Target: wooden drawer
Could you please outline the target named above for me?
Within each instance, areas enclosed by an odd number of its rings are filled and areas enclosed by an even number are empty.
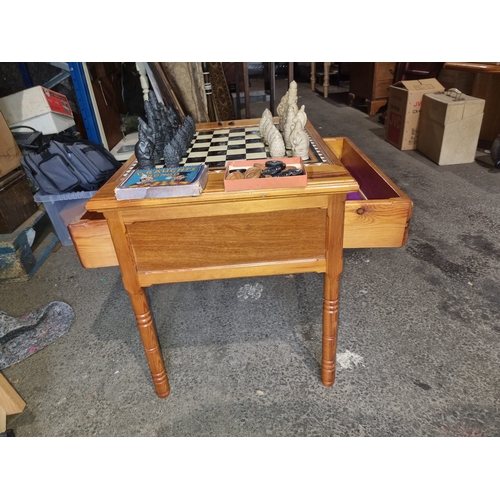
[[[344,233],[344,248],[401,247],[406,243],[413,204],[406,194],[399,189],[368,157],[347,138],[323,138],[324,141],[360,185],[360,193],[347,198],[345,210]],[[360,199],[352,199],[357,195]]]
[[[347,138],[323,138],[326,144],[357,181],[360,186],[360,193],[352,193],[346,202],[344,230],[344,248],[401,247],[406,242],[412,209],[412,202],[368,157]],[[106,221],[102,214],[86,212],[81,218],[70,224],[68,228],[76,250],[82,264],[85,268],[92,268],[114,266],[118,263]]]
[[[397,64],[393,62],[382,62],[378,63],[375,63],[375,81],[383,81],[388,80],[391,85],[394,78],[395,69]]]

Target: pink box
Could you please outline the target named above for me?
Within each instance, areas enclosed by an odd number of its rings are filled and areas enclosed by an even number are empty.
[[[305,187],[307,184],[307,173],[304,163],[300,157],[288,157],[286,158],[274,158],[250,160],[242,160],[228,161],[226,165],[226,170],[224,180],[225,191],[230,191],[253,190],[298,187]],[[265,161],[281,161],[285,163],[287,167],[295,167],[303,169],[303,174],[294,176],[284,177],[253,178],[247,179],[238,179],[228,180],[227,177],[230,172],[234,170],[252,167],[256,164],[265,164]]]

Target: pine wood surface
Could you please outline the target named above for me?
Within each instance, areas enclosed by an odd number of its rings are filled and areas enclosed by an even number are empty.
[[[103,213],[109,229],[122,275],[124,286],[129,295],[156,392],[159,397],[169,396],[170,388],[145,290],[149,285],[177,281],[253,276],[255,272],[266,275],[313,271],[325,273],[323,320],[323,348],[321,378],[325,385],[332,385],[335,377],[336,340],[337,336],[339,283],[342,266],[344,211],[346,194],[360,187],[339,160],[332,155],[332,165],[311,165],[307,187],[225,192],[222,172],[211,173],[209,181],[203,193],[197,197],[130,200],[115,200],[114,190],[127,164],[87,203],[87,210]],[[310,125],[310,135],[318,134]],[[322,147],[321,138],[315,137]]]
[[[347,200],[345,206],[344,231],[344,248],[400,247],[405,244],[412,212],[412,202],[402,190],[347,137],[323,138],[323,142],[330,151],[331,163],[339,163],[346,167],[357,180],[368,200]],[[249,204],[245,201],[252,197],[251,193],[223,193],[223,171],[211,171],[206,191],[200,200],[188,199],[177,199],[175,205],[159,206],[160,202],[153,203],[147,210],[139,203],[134,203],[135,207],[131,207],[129,201],[121,200],[119,204],[126,204],[130,207],[122,216],[127,223],[136,220],[142,213],[142,219],[150,221],[194,217],[202,217],[206,215],[206,203],[200,203],[204,198],[217,199],[231,199],[231,204],[223,202],[211,205],[211,214],[216,215],[286,210],[289,202],[286,196],[278,196],[269,204],[270,191],[253,193],[253,202]],[[70,225],[69,230],[82,264],[86,268],[117,266],[118,262],[107,224],[102,213],[88,212],[79,221]],[[307,170],[310,182],[314,181],[318,191],[322,185],[331,183],[331,175],[335,173],[329,165],[308,165]],[[327,207],[327,195],[321,194],[315,197],[307,196],[295,198],[293,202],[295,208]],[[242,120],[234,123],[234,127],[244,124],[254,125],[255,120]],[[199,128],[213,128],[215,124],[200,124]],[[115,183],[122,173],[118,172],[110,181]],[[336,170],[340,176],[344,176],[344,169]],[[108,189],[106,196],[114,197],[111,193],[112,189]],[[278,195],[285,195],[285,191],[278,190]],[[111,199],[110,205],[115,205],[115,200]],[[87,206],[93,204],[91,199]]]
[[[0,432],[5,432],[6,428],[6,416],[21,413],[24,409],[26,405],[24,401],[10,384],[1,372],[0,375]]]
[[[171,392],[145,290],[148,286],[165,283],[308,272],[324,272],[323,323],[321,379],[323,384],[330,387],[334,382],[338,319],[339,284],[342,267],[345,227],[352,227],[351,245],[367,244],[374,239],[383,247],[387,240],[393,246],[399,246],[405,242],[412,202],[357,148],[344,137],[323,140],[309,123],[308,131],[327,159],[327,163],[307,164],[308,185],[304,187],[225,192],[224,187],[224,170],[210,172],[207,186],[199,197],[127,200],[116,200],[114,190],[133,157],[87,203],[87,211],[101,213],[105,220],[91,216],[86,221],[70,225],[70,231],[82,262],[90,267],[99,267],[106,263],[119,263],[124,285],[129,295],[157,395],[164,398]],[[346,194],[358,190],[360,186],[353,174],[372,183],[374,193],[381,192],[385,199],[345,202]],[[255,125],[260,120],[242,120],[221,126]],[[90,240],[85,231],[93,227],[98,228]],[[199,128],[216,128],[218,124],[202,124]],[[377,236],[382,228],[382,237]]]

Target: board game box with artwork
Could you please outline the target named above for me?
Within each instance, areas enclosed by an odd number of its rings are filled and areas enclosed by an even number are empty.
[[[207,184],[209,167],[204,164],[174,167],[165,168],[143,169],[131,168],[126,174],[123,181],[115,188],[115,195],[118,200],[149,198],[182,197],[180,196],[199,196]]]

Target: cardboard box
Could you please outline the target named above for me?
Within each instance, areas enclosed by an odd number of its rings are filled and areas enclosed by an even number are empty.
[[[36,86],[0,99],[0,110],[10,127],[21,125],[27,125],[41,132],[46,135],[60,132],[69,128],[75,125],[71,108],[68,100],[64,95],[45,88],[40,86]]]
[[[288,157],[286,158],[273,158],[258,160],[243,160],[227,161],[224,179],[224,186],[226,191],[235,191],[261,189],[286,188],[297,187],[305,187],[307,184],[307,172],[301,157]],[[287,168],[294,167],[302,169],[303,173],[301,175],[278,177],[256,178],[229,180],[227,178],[230,173],[235,170],[246,169],[251,168],[255,163],[264,164],[269,160],[285,162]]]
[[[418,140],[418,150],[439,165],[445,165],[469,163],[473,162],[475,158],[484,111],[485,100],[449,90],[445,93],[427,94],[423,97],[420,121],[420,130]]]
[[[417,148],[417,141],[419,126],[419,121],[422,98],[426,93],[444,91],[444,88],[436,78],[431,79],[413,80],[407,80],[401,81],[389,87],[389,95],[386,121],[385,136],[385,140],[402,150],[412,150]]]
[[[22,158],[22,154],[12,134],[6,121],[0,112],[0,177],[4,176],[16,168],[20,166],[20,159]]]

